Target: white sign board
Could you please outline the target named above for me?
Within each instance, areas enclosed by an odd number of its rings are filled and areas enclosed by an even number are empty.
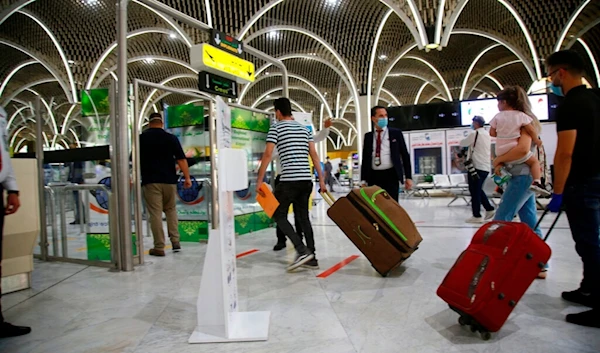
[[[312,113],[294,112],[293,113],[294,120],[308,127],[312,135],[316,134],[315,133],[315,129],[312,120]]]
[[[219,224],[218,229],[210,230],[208,245],[203,270],[197,305],[197,315],[198,325],[189,339],[189,343],[202,343],[263,341],[268,339],[270,312],[238,312],[237,276],[234,220],[233,191],[227,190],[219,180],[226,180],[226,175],[233,173],[239,168],[237,164],[230,161],[225,158],[218,158],[217,164],[218,172],[217,178],[219,213]],[[231,110],[221,98],[217,96],[216,103],[217,146],[219,151],[231,148],[232,133],[231,122]],[[239,178],[246,178],[241,184],[247,186],[247,174],[239,174]]]
[[[444,131],[431,131],[433,132],[413,133],[410,134],[410,143],[411,149],[420,148],[440,147],[444,146],[445,140],[445,136]]]

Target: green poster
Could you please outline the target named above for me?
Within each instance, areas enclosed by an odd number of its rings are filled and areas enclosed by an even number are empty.
[[[235,225],[235,231],[236,235],[242,235],[258,231],[272,227],[274,224],[270,217],[269,218],[263,210],[259,212],[251,213],[241,215],[237,215],[234,217]]]
[[[232,108],[231,110],[232,128],[234,128],[259,132],[268,133],[270,126],[270,121],[268,116],[263,114],[255,113],[247,110],[236,108]]]
[[[87,248],[87,254],[88,260],[101,261],[110,261],[111,259],[110,234],[90,234],[88,233],[86,238]],[[132,234],[132,239],[133,255],[136,256],[137,254],[137,246],[135,234]]]
[[[181,127],[203,125],[204,123],[204,106],[196,106],[192,104],[187,105],[171,106],[167,108],[166,125],[168,129]]]
[[[209,229],[208,225],[208,221],[178,221],[178,228],[180,235],[180,242],[197,242],[201,240],[208,240],[208,233]]]
[[[81,113],[83,117],[92,116],[102,116],[109,115],[110,113],[109,93],[108,89],[93,89],[89,90],[81,90]]]
[[[255,130],[253,131],[268,133],[268,132],[270,128],[270,120],[269,116],[262,114],[255,114],[256,124]]]

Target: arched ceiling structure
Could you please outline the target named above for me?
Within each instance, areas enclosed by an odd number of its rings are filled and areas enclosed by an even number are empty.
[[[597,86],[600,82],[597,60],[600,56],[600,0],[204,0],[159,0],[164,3],[213,27],[241,38],[249,44],[284,62],[290,74],[290,95],[296,109],[312,112],[317,124],[322,113],[355,122],[359,95],[373,96],[369,104],[396,105],[474,98],[484,93],[494,94],[505,85],[520,85],[526,88],[544,75],[543,59],[557,49],[573,48],[586,59],[588,81]],[[78,103],[81,89],[109,86],[116,76],[116,17],[114,0],[0,0],[0,100],[13,120],[10,127],[16,142],[31,138],[33,123],[30,103],[39,94],[53,111],[46,132],[50,141],[71,141],[90,120],[82,117]],[[189,66],[189,46],[209,40],[206,33],[175,21],[137,1],[131,0],[129,7],[128,31],[129,79],[138,78],[184,89],[197,90],[196,74]],[[279,69],[261,60],[249,57],[261,71],[254,84],[242,88],[243,96],[240,103],[268,110],[273,99],[281,96],[282,81]],[[163,94],[142,87],[140,94],[148,110],[158,108],[158,100]],[[355,141],[353,130],[344,122],[335,125],[344,141]],[[54,127],[58,126],[59,136],[54,139]],[[175,103],[182,99],[163,98]],[[336,134],[331,141],[339,141]]]

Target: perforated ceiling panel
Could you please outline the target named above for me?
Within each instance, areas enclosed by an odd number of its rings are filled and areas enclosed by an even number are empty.
[[[543,61],[554,49],[568,23],[573,20],[564,37],[561,48],[572,48],[585,57],[588,80],[595,86],[598,81],[592,61],[600,57],[600,1],[575,0],[445,0],[443,12],[439,9],[440,0],[211,0],[207,1],[175,0],[158,0],[192,17],[233,35],[241,35],[251,45],[273,57],[282,58],[290,74],[291,97],[298,106],[319,116],[322,103],[334,116],[343,114],[350,121],[355,122],[354,97],[367,92],[371,62],[373,56],[372,93],[380,95],[382,104],[409,104],[449,98],[447,92],[455,99],[495,93],[501,85],[518,84],[526,88],[545,73]],[[0,102],[7,101],[9,115],[36,97],[28,88],[41,95],[52,106],[59,125],[71,109],[72,127],[87,122],[71,104],[85,87],[109,87],[117,64],[115,0],[38,0],[16,9],[14,0],[0,0],[0,12],[8,17],[0,24],[0,81],[3,86]],[[197,90],[196,74],[185,65],[189,62],[189,46],[208,41],[208,34],[160,14],[136,0],[129,3],[128,27],[129,31],[129,79],[138,78],[188,90]],[[251,105],[264,94],[266,100],[257,106],[270,109],[272,98],[282,95],[281,90],[276,91],[267,99],[265,93],[282,87],[279,68],[270,66],[257,77],[258,82],[248,89],[241,103]],[[427,51],[416,45],[436,42],[434,34],[440,12],[443,16],[439,40],[454,32],[440,50]],[[156,92],[149,100],[150,89],[142,88],[141,93],[150,110],[164,92]],[[466,73],[476,57],[491,45],[498,45],[479,58],[463,87]],[[259,70],[267,62],[248,55]],[[164,96],[164,102],[180,102],[183,98]],[[340,131],[347,134],[348,128],[340,125]]]

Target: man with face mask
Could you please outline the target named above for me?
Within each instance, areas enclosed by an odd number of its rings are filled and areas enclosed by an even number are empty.
[[[562,299],[589,307],[593,310],[565,316],[568,322],[580,325],[600,328],[600,94],[595,90],[588,89],[583,84],[584,62],[575,51],[566,50],[554,53],[546,61],[548,77],[554,87],[560,88],[565,97],[557,112],[557,122],[558,140],[554,163],[555,174],[554,181],[554,193],[548,209],[553,212],[558,212],[564,203],[576,250],[583,262],[583,279],[578,289],[562,293]]]
[[[404,183],[407,190],[411,189],[413,184],[412,179],[412,171],[409,153],[407,149],[402,131],[394,128],[388,128],[388,119],[386,107],[376,106],[371,109],[371,119],[375,127],[375,131],[366,133],[364,137],[361,171],[362,184],[376,185],[387,191],[389,195],[398,201],[399,197],[399,183]]]

